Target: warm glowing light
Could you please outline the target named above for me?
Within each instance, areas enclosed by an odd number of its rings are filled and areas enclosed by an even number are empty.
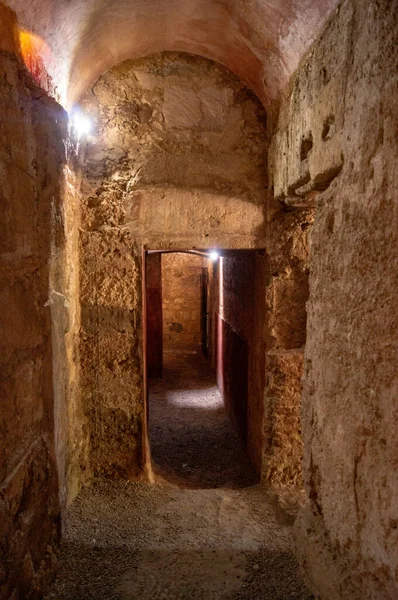
[[[219,257],[219,253],[216,251],[211,251],[209,257],[210,255],[210,259],[214,262],[217,261]]]
[[[36,35],[28,31],[22,30],[19,35],[20,37],[20,41],[21,53],[25,64],[28,69],[37,83],[44,89],[48,90],[50,84],[49,77],[46,70],[45,65],[48,64],[51,58],[51,50],[43,39]]]
[[[78,110],[75,110],[72,114],[71,118],[73,127],[78,137],[85,136],[91,133],[92,127],[92,121],[88,117]]]

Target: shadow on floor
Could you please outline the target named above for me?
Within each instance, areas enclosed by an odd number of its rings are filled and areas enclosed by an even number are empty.
[[[58,576],[58,585],[62,579],[63,586],[59,586],[54,594],[48,593],[46,600],[66,598],[70,600],[156,600],[217,600],[221,598],[232,600],[309,600],[313,598],[300,580],[294,556],[288,552],[244,552],[224,550],[176,550],[168,551],[156,550],[134,551],[121,547],[93,548],[89,546],[67,543],[62,550],[70,559],[64,561]],[[62,595],[67,589],[67,596]]]
[[[189,487],[208,488],[226,487],[235,488],[247,487],[258,483],[259,479],[246,454],[243,443],[233,428],[225,411],[220,393],[215,382],[215,377],[208,362],[200,353],[165,352],[163,375],[162,379],[152,379],[149,383],[149,432],[152,458],[155,472],[168,481]]]
[[[242,489],[182,489],[174,486],[123,481],[97,480],[81,492],[70,509],[66,523],[57,579],[44,596],[45,600],[227,600],[308,600],[312,598],[301,579],[293,551],[294,545],[292,527],[281,522],[274,496],[258,486]]]

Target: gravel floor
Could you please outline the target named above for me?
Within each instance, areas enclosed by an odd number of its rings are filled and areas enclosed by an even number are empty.
[[[286,515],[275,498],[257,486],[244,489],[183,489],[168,485],[154,485],[132,482],[96,481],[92,487],[84,490],[74,503],[70,512],[63,544],[58,578],[45,596],[45,600],[156,600],[214,600],[218,599],[243,600],[307,600],[311,597],[299,577],[296,562],[292,553],[292,514]]]
[[[200,353],[177,353],[165,352],[163,375],[162,379],[154,379],[149,381],[149,427],[152,458],[155,465],[155,471],[165,479],[191,487],[244,487],[258,483],[258,477],[247,457],[241,441],[233,429],[225,411],[220,393],[215,382],[215,377],[208,363]]]
[[[164,380],[151,383],[151,444],[162,478],[155,484],[136,482],[97,480],[82,492],[71,507],[66,526],[57,578],[44,597],[45,600],[281,600],[308,600],[312,597],[301,581],[293,553],[292,527],[299,500],[296,496],[285,495],[283,508],[279,498],[257,485],[249,485],[256,480],[240,443],[230,427],[222,407],[221,400],[205,363],[193,355],[167,361]]]

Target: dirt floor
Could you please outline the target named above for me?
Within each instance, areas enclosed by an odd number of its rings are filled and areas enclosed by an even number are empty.
[[[225,411],[222,399],[215,381],[215,376],[208,362],[200,352],[180,352],[166,351],[164,355],[163,377],[149,381],[149,424],[151,451],[155,472],[170,481],[192,487],[245,487],[258,483],[258,477],[246,455],[243,444],[233,429]]]
[[[183,489],[169,485],[154,485],[132,482],[98,481],[79,496],[71,508],[65,534],[58,577],[44,599],[50,600],[214,600],[219,599],[240,600],[308,600],[311,596],[300,579],[292,549],[292,517],[281,508],[276,499],[258,486],[245,489]]]
[[[311,596],[301,580],[293,553],[292,527],[299,500],[296,496],[285,495],[283,499],[255,484],[256,477],[245,456],[242,446],[230,427],[206,363],[193,355],[167,361],[163,380],[151,382],[151,446],[161,474],[157,483],[98,480],[82,492],[71,508],[66,527],[57,579],[45,596],[45,600],[227,600],[309,600]]]

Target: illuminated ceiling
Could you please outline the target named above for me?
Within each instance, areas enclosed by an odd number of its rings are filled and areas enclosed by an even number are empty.
[[[41,60],[50,76],[62,102],[68,106],[79,99],[81,95],[104,71],[126,59],[143,56],[164,50],[177,50],[197,54],[220,62],[241,78],[267,104],[287,82],[305,52],[320,32],[325,22],[339,0],[8,0],[7,4],[16,12],[21,28],[41,40],[45,53]]]

